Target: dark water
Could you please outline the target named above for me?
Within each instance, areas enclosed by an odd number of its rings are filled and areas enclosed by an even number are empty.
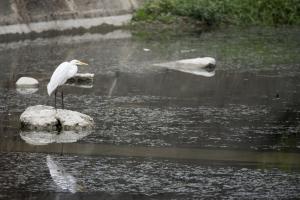
[[[0,198],[51,199],[195,199],[203,198],[212,199],[289,199],[299,197],[300,193],[300,134],[300,105],[299,101],[300,73],[300,29],[296,27],[284,28],[251,28],[244,30],[231,29],[207,32],[198,35],[174,36],[163,35],[154,37],[146,34],[132,34],[128,32],[115,32],[104,35],[94,33],[75,36],[62,36],[51,38],[41,38],[0,44],[0,152],[1,161],[0,174]],[[80,111],[93,117],[96,124],[95,130],[75,143],[63,144],[56,143],[42,146],[29,145],[21,138],[19,128],[19,116],[29,105],[44,104],[51,105],[55,101],[47,96],[45,87],[54,69],[60,62],[74,58],[88,62],[90,68],[80,68],[81,72],[96,73],[93,88],[65,87],[65,106],[70,109]],[[204,56],[216,57],[217,63],[216,75],[210,78],[154,67],[152,64],[162,62]],[[37,78],[40,82],[39,90],[35,94],[24,95],[15,89],[15,80],[24,75]]]

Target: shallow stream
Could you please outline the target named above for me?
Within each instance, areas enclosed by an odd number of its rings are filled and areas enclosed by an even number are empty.
[[[180,199],[218,198],[231,199],[289,199],[299,197],[300,193],[300,48],[300,29],[296,27],[285,27],[281,28],[257,28],[216,30],[195,34],[154,36],[126,31],[114,31],[106,34],[94,33],[86,33],[82,35],[67,35],[0,43],[0,199],[42,199]],[[55,143],[35,146],[27,143],[21,138],[19,116],[28,106],[40,104],[45,105],[54,105],[54,99],[46,94],[46,85],[54,69],[61,61],[77,59],[90,63],[90,67],[80,68],[80,72],[96,73],[92,88],[65,86],[65,107],[90,115],[95,119],[96,126],[93,132],[74,143]],[[152,65],[157,63],[204,56],[214,57],[218,61],[214,77],[206,77],[160,68]],[[32,76],[40,81],[39,90],[32,94],[25,94],[15,88],[15,81],[22,76]]]

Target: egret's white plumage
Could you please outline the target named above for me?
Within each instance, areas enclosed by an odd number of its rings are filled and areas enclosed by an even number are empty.
[[[69,62],[64,62],[59,65],[55,70],[51,77],[50,81],[47,86],[47,90],[49,97],[55,90],[55,109],[56,107],[56,96],[58,87],[66,83],[67,80],[72,77],[77,73],[78,69],[77,65],[89,65],[78,60],[73,60]],[[63,92],[63,90],[61,90],[61,95],[62,109],[64,109]]]
[[[58,66],[51,77],[50,81],[47,86],[47,91],[49,96],[56,90],[58,86],[65,84],[68,79],[72,77],[77,73],[78,69],[79,68],[75,65],[70,64],[72,63],[67,62],[63,62]]]
[[[67,80],[72,77],[77,73],[78,69],[77,65],[87,65],[87,64],[77,60],[73,60],[69,62],[64,62],[59,65],[54,72],[51,77],[50,81],[47,86],[47,91],[49,96],[60,86],[66,83]]]

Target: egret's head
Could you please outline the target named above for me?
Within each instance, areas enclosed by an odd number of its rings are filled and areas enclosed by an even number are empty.
[[[71,64],[78,65],[88,65],[88,64],[75,59],[75,60],[70,61]]]

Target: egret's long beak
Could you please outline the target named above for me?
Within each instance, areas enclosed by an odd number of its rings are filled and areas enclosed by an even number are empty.
[[[87,65],[89,64],[79,61],[80,62],[79,65]]]

